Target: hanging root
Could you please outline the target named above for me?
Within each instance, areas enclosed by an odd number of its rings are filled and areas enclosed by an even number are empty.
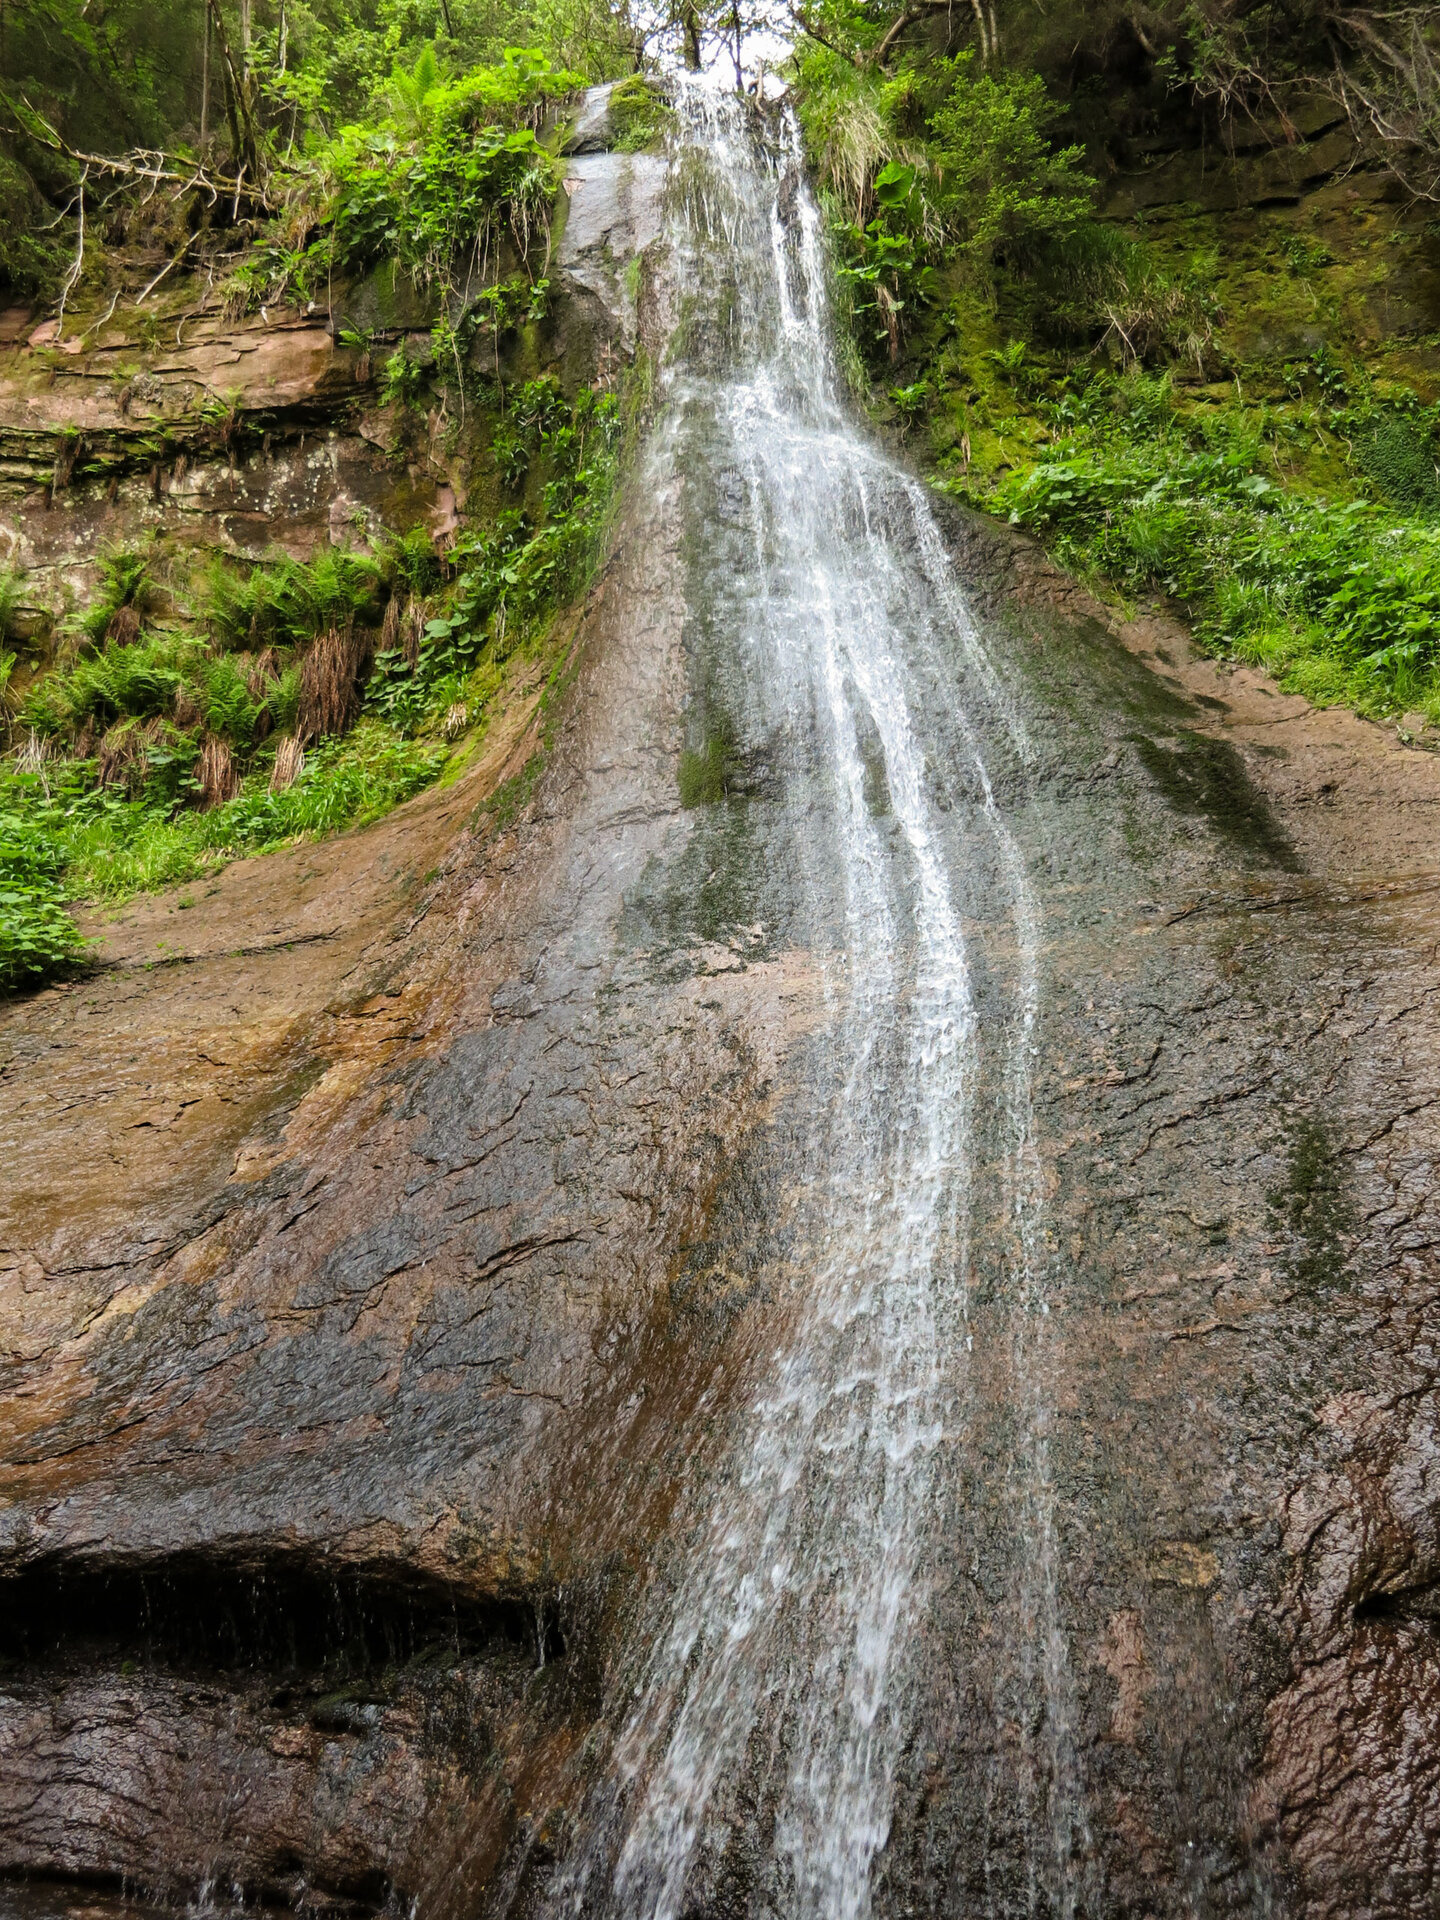
[[[409,601],[404,636],[404,656],[407,664],[412,670],[417,666],[424,635],[426,619],[426,610],[422,600],[416,598]]]
[[[360,698],[357,678],[363,659],[363,648],[353,632],[330,628],[313,643],[303,662],[298,718],[298,729],[307,737],[316,738],[345,731],[359,714]]]
[[[139,638],[141,630],[141,616],[133,605],[126,604],[115,609],[108,622],[105,631],[105,641],[118,647],[132,644]]]
[[[387,603],[381,627],[379,647],[382,652],[394,651],[400,643],[402,606],[398,590],[393,592]]]
[[[86,444],[83,434],[68,428],[61,436],[56,449],[51,484],[51,498],[69,486],[76,465],[86,449]]]
[[[76,193],[77,213],[77,241],[75,258],[67,272],[61,287],[57,312],[57,327],[55,337],[57,344],[63,336],[65,305],[83,273],[85,238],[85,188],[87,183],[89,168],[88,163],[82,170]]]

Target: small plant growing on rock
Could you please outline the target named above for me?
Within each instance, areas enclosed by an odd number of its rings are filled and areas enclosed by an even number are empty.
[[[636,74],[617,83],[610,94],[609,109],[615,150],[622,152],[639,152],[658,145],[675,122],[675,113],[658,86],[645,75]]]
[[[426,368],[402,347],[387,358],[381,370],[380,390],[384,404],[410,404],[419,398],[428,377]]]
[[[124,647],[138,640],[146,617],[157,611],[161,598],[154,576],[152,554],[143,550],[117,549],[100,557],[98,591],[78,622],[80,630],[95,645],[111,641]]]

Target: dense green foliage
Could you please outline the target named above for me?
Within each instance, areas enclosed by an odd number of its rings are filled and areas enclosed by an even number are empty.
[[[306,754],[303,770],[284,792],[270,790],[264,768],[247,777],[234,798],[208,812],[169,805],[163,789],[147,783],[134,792],[97,786],[84,764],[60,763],[33,773],[0,772],[0,807],[45,875],[45,930],[55,944],[41,952],[25,918],[15,914],[8,897],[0,917],[0,954],[28,938],[37,956],[27,971],[38,973],[77,954],[80,944],[74,925],[58,903],[69,897],[121,900],[133,892],[188,880],[236,855],[269,850],[300,838],[366,823],[413,794],[433,778],[446,754],[434,742],[407,743],[376,723],[363,722],[348,738],[326,743]],[[13,984],[27,969],[11,968],[3,984]]]
[[[417,287],[438,287],[449,295],[460,282],[474,295],[487,293],[499,244],[508,238],[523,263],[536,236],[545,233],[559,178],[556,161],[535,132],[545,112],[584,83],[584,75],[555,69],[544,54],[508,49],[499,63],[444,81],[432,48],[426,47],[411,70],[396,69],[383,101],[386,110],[363,123],[347,125],[288,168],[285,211],[264,229],[228,283],[241,306],[314,296],[339,274],[353,276],[380,261],[394,261]]]
[[[256,0],[244,9],[223,0],[206,33],[207,0],[105,0],[10,0],[0,43],[0,82],[11,101],[26,100],[53,123],[71,145],[97,152],[198,145],[201,128],[218,144],[229,140],[232,107],[275,136],[278,157],[330,139],[346,124],[407,111],[406,82],[429,50],[437,77],[502,64],[509,48],[541,49],[555,68],[576,71],[590,81],[626,72],[634,63],[635,35],[624,10],[601,0],[445,0],[442,6],[398,0]],[[221,30],[243,98],[231,99]],[[247,18],[252,38],[247,51],[243,35]]]
[[[1028,283],[1031,308],[1054,330],[1077,340],[1108,332],[1131,358],[1162,347],[1194,352],[1211,327],[1203,288],[1191,277],[1167,273],[1145,244],[1095,217],[1096,186],[1079,143],[1064,144],[1065,110],[1036,73],[1013,70],[979,71],[972,53],[925,59],[889,74],[860,55],[847,58],[828,46],[802,41],[795,63],[801,119],[828,198],[841,267],[871,373],[900,358],[905,341],[930,307],[963,288],[993,307],[1000,284]]]
[[[217,561],[201,571],[165,543],[103,557],[97,591],[61,622],[40,669],[6,692],[16,655],[1,650],[0,757],[0,988],[26,983],[79,957],[82,944],[64,903],[177,882],[230,857],[365,821],[413,793],[480,732],[512,658],[542,645],[557,608],[582,585],[603,528],[618,454],[619,403],[585,387],[568,399],[552,379],[511,379],[501,360],[547,312],[549,222],[562,174],[555,136],[578,87],[634,67],[637,42],[623,7],[596,0],[316,0],[256,0],[240,14],[225,0],[162,0],[142,18],[120,0],[17,0],[0,41],[10,150],[0,154],[0,194],[10,213],[0,272],[20,293],[64,289],[101,317],[138,286],[125,244],[164,249],[219,291],[231,316],[284,301],[333,301],[377,270],[406,282],[435,317],[429,330],[340,331],[394,416],[395,457],[420,436],[472,486],[481,509],[457,535],[392,534],[367,551],[324,551],[310,563]],[[623,144],[646,146],[663,131],[668,108],[639,80],[617,90]],[[243,460],[260,433],[235,405],[212,397],[202,407],[216,450]],[[174,182],[130,181],[122,148],[146,147]],[[73,253],[82,202],[87,216],[84,253]],[[14,581],[0,577],[0,630]]]
[[[60,875],[65,852],[23,783],[0,775],[0,990],[46,975],[75,958],[83,948],[82,937],[64,906],[65,893]]]
[[[1401,518],[1388,506],[1358,498],[1339,505],[1281,483],[1260,413],[1237,404],[1217,409],[1201,426],[1189,425],[1177,411],[1169,379],[1135,373],[1122,379],[1097,375],[1055,401],[1038,401],[1055,428],[1055,444],[1034,465],[973,489],[962,480],[951,485],[1046,535],[1066,565],[1124,590],[1157,589],[1184,605],[1201,639],[1217,651],[1271,669],[1286,687],[1325,705],[1341,700],[1371,713],[1423,707],[1440,720],[1440,530],[1429,519]],[[1376,431],[1383,444],[1418,449],[1435,427],[1431,417],[1391,413]]]
[[[79,956],[81,941],[62,903],[68,898],[118,899],[137,889],[174,884],[229,858],[369,821],[434,779],[460,737],[481,728],[511,659],[543,644],[555,610],[582,587],[603,529],[619,453],[620,415],[616,397],[584,389],[568,403],[551,380],[534,380],[511,393],[495,451],[515,503],[441,552],[422,531],[372,554],[325,551],[308,565],[288,560],[247,567],[217,561],[183,610],[157,581],[155,555],[129,552],[108,556],[96,599],[75,618],[66,661],[38,677],[11,706],[15,750],[0,766],[0,988],[23,983]]]
[[[1420,709],[1440,724],[1440,415],[1407,384],[1366,363],[1364,289],[1389,277],[1400,246],[1424,247],[1420,221],[1361,240],[1353,214],[1329,241],[1295,215],[1278,212],[1245,243],[1192,208],[1159,221],[1108,216],[1102,179],[1137,160],[1119,121],[1153,137],[1164,115],[1194,115],[1196,147],[1221,95],[1220,68],[1249,30],[1203,10],[1145,15],[1158,44],[1143,55],[1125,18],[1096,6],[1064,19],[1065,59],[1042,16],[1007,7],[957,55],[953,21],[860,0],[830,0],[812,12],[794,61],[803,130],[826,192],[851,324],[854,382],[935,465],[941,486],[1033,529],[1106,597],[1164,596],[1191,620],[1203,645],[1273,670],[1287,688],[1379,716]],[[1266,54],[1276,79],[1299,80],[1315,50],[1300,14]],[[1098,65],[1119,47],[1129,76],[1074,77],[1081,49]],[[1352,255],[1372,243],[1389,257],[1351,295]],[[1267,333],[1308,344],[1302,353],[1249,345]]]
[[[274,301],[288,291],[309,299],[336,271],[391,257],[423,282],[445,281],[456,266],[471,280],[502,233],[514,236],[522,256],[546,223],[556,183],[553,160],[538,137],[547,113],[574,88],[633,68],[638,43],[624,7],[607,0],[442,0],[438,7],[399,0],[177,0],[142,8],[126,0],[10,0],[0,42],[0,282],[24,294],[53,290],[73,255],[78,205],[84,197],[98,272],[104,243],[142,235],[234,261],[236,239],[251,248],[231,282],[237,295]],[[176,184],[159,191],[106,166],[127,151],[164,155]],[[203,166],[242,188],[231,200],[195,179]]]

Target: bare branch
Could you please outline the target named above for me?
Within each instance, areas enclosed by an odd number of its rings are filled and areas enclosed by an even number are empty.
[[[875,48],[867,57],[869,64],[878,66],[900,35],[928,13],[953,11],[953,0],[912,0],[911,4],[897,17]],[[971,0],[980,39],[982,63],[987,65],[989,45],[985,23],[978,0]]]
[[[64,314],[67,301],[79,280],[84,266],[85,214],[84,190],[88,169],[82,173],[77,194],[78,215],[76,256],[61,286],[57,316],[57,327],[55,338],[57,345],[63,336]]]
[[[854,55],[841,47],[813,22],[799,6],[791,5],[789,9],[791,19],[804,36],[818,43],[853,65],[859,64]]]
[[[234,197],[237,208],[242,197],[265,212],[277,212],[278,204],[258,183],[245,183],[243,165],[237,178],[211,172],[202,164],[183,171],[170,164],[162,150],[136,149],[125,155],[100,155],[72,147],[28,101],[24,102],[28,112],[27,131],[41,143],[86,169],[132,180],[173,185],[184,191],[197,186],[211,194],[212,201],[222,193]]]

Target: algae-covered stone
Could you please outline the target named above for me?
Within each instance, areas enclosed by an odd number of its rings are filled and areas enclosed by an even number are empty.
[[[556,247],[554,269],[568,302],[563,324],[573,341],[585,333],[595,342],[619,348],[627,358],[634,352],[637,334],[638,281],[633,264],[660,241],[664,224],[663,201],[669,166],[663,157],[644,154],[593,153],[574,158],[565,182],[569,209]]]
[[[392,259],[380,263],[337,301],[336,318],[340,325],[362,331],[396,332],[429,329],[442,313],[442,301],[435,288],[418,289],[409,275]]]

